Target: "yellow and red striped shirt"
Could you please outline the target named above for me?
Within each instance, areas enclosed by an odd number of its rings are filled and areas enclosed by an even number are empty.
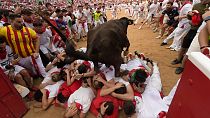
[[[1,28],[0,31],[0,36],[5,36],[7,40],[8,43],[12,49],[14,53],[18,54],[19,56],[23,58],[29,56],[31,56],[35,51],[35,46],[33,44],[33,40],[36,40],[37,39],[37,35],[35,31],[29,28],[23,27],[23,29],[21,30],[14,30],[11,26],[10,24],[9,26]]]

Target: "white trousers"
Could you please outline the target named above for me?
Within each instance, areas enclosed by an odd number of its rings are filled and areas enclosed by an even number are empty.
[[[25,68],[34,75],[37,75],[38,73],[36,71],[32,61],[32,57],[30,56],[29,56],[25,58],[21,58],[19,62],[19,65]],[[44,77],[46,77],[46,74],[45,67],[44,67],[40,56],[36,59],[34,60],[36,61],[40,74]]]
[[[88,31],[88,26],[86,21],[84,24],[79,23],[77,27],[78,27],[78,34],[81,36],[79,37],[84,36],[86,35]]]
[[[173,42],[170,47],[171,48],[176,49],[174,50],[179,51],[181,48],[181,46],[183,39],[186,35],[190,29],[191,28],[190,24],[186,23],[188,24],[185,24],[183,28],[179,27],[178,26],[175,30],[174,38]]]

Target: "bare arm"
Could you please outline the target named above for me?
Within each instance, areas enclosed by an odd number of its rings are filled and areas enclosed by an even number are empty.
[[[208,31],[208,27],[206,26],[200,31],[199,36],[198,38],[199,42],[201,48],[204,48],[208,46],[208,35],[209,35]]]
[[[127,88],[127,93],[125,94],[117,94],[113,92],[112,95],[112,96],[122,100],[133,100],[134,98],[134,93],[132,88],[131,85],[129,85],[125,88]]]

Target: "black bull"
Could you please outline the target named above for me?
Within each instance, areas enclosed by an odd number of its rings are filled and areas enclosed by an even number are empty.
[[[122,59],[121,54],[124,48],[126,48],[125,52],[126,51],[128,51],[130,45],[129,41],[127,37],[127,31],[128,25],[129,25],[133,24],[133,20],[131,20],[125,17],[116,20],[112,20],[101,25],[89,31],[87,35],[87,52],[85,53],[76,50],[73,45],[71,40],[68,40],[65,35],[62,34],[58,28],[51,24],[49,20],[48,21],[45,17],[41,17],[61,36],[61,38],[65,43],[66,41],[66,47],[65,51],[68,56],[65,60],[64,63],[71,63],[77,59],[79,59],[93,61],[94,65],[94,69],[97,73],[99,69],[98,62],[104,63],[107,66],[113,65],[115,69],[115,75],[116,77],[120,76],[120,66],[123,62],[123,57]]]

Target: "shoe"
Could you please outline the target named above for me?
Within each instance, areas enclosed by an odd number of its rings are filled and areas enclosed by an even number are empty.
[[[167,43],[162,42],[160,46],[168,45],[167,44]]]
[[[184,68],[182,67],[177,67],[175,71],[176,74],[181,74],[183,72]]]
[[[158,30],[156,27],[153,31],[153,33],[157,32]]]
[[[142,27],[141,25],[138,29],[140,29],[138,30],[142,29]]]
[[[169,49],[172,51],[177,51],[173,48]]]
[[[181,61],[177,59],[174,60],[170,63],[173,65],[175,65],[181,63]]]
[[[157,36],[156,39],[160,39],[161,37],[162,36]]]

